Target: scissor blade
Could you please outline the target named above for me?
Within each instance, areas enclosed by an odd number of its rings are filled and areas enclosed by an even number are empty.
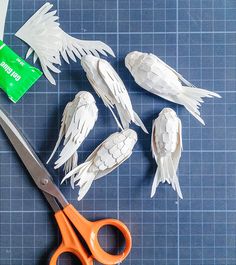
[[[42,164],[30,145],[24,137],[12,122],[2,110],[0,110],[0,124],[16,151],[20,157],[22,161],[36,183],[41,176],[52,179],[50,175],[46,169]]]
[[[0,109],[0,125],[3,129],[16,151],[27,169],[39,189],[57,198],[62,205],[68,204],[64,197],[54,183],[51,176],[38,157],[28,142],[19,130],[13,123],[5,113]]]

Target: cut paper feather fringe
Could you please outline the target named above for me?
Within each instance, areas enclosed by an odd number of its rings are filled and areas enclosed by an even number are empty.
[[[99,53],[106,56],[109,54],[115,57],[114,53],[110,47],[101,41],[80,40],[71,36],[62,30],[58,21],[59,18],[56,14],[58,10],[51,11],[53,5],[49,3],[45,3],[17,32],[15,35],[22,40],[27,43],[30,47],[26,55],[27,59],[32,53],[34,62],[35,62],[39,59],[43,72],[46,77],[53,85],[57,84],[51,72],[60,73],[58,66],[61,65],[61,57],[69,64],[70,59],[75,62],[83,56],[87,54],[92,54],[99,57]]]

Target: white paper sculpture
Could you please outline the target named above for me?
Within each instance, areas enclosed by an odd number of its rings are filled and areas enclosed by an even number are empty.
[[[50,72],[51,71],[57,73],[61,72],[56,66],[61,64],[61,60],[60,55],[69,64],[69,58],[75,62],[77,57],[80,59],[83,55],[92,54],[96,56],[100,53],[104,55],[110,54],[115,56],[111,48],[101,41],[90,41],[80,40],[73,37],[64,32],[60,27],[60,24],[57,22],[59,18],[56,14],[57,11],[50,11],[53,5],[49,3],[46,3],[17,31],[16,36],[26,42],[30,47],[27,53],[26,58],[30,56],[34,51],[34,61],[39,60],[43,71],[46,77],[52,84],[56,84],[55,80]]]
[[[193,116],[203,124],[205,124],[203,120],[200,116],[199,108],[203,102],[202,97],[216,97],[221,98],[221,96],[216,93],[207,90],[194,87],[192,84],[185,79],[178,73],[159,58],[153,54],[143,53],[135,51],[128,54],[125,59],[125,64],[134,78],[137,84],[148,91],[161,97],[172,102],[183,105]]]
[[[87,55],[81,58],[81,64],[86,73],[88,79],[91,84],[98,95],[103,101],[106,107],[108,107],[112,113],[118,125],[121,129],[125,129],[129,128],[130,123],[133,122],[142,128],[144,132],[148,133],[143,123],[137,114],[133,109],[129,95],[123,82],[117,73],[114,69],[106,60],[90,55]],[[120,118],[121,124],[116,117],[115,113],[113,111],[114,105],[116,108]]]
[[[182,146],[182,128],[181,121],[173,110],[169,108],[164,108],[161,112],[158,117],[153,123],[151,143],[152,154],[155,159],[158,166],[155,174],[151,193],[151,197],[154,196],[157,188],[160,183],[168,182],[177,193],[180,198],[183,198],[178,179],[177,172],[179,161],[181,156]]]
[[[62,117],[61,127],[56,145],[47,163],[51,160],[64,137],[63,149],[60,153],[59,158],[55,163],[55,170],[63,165],[64,165],[64,170],[66,174],[77,166],[78,160],[77,150],[85,139],[89,133],[93,128],[98,116],[98,111],[95,100],[91,93],[84,91],[80,91],[75,97],[73,101],[67,104],[63,113],[63,119]],[[72,174],[71,183],[73,187],[74,182],[73,180],[74,176]]]
[[[0,0],[0,40],[3,40],[4,33],[5,23],[8,7],[9,0]]]
[[[73,181],[77,182],[76,186],[80,186],[78,200],[82,199],[88,191],[91,186],[93,181],[98,179],[106,175],[111,172],[131,156],[132,152],[134,146],[137,141],[137,136],[136,132],[131,129],[127,129],[120,132],[113,133],[94,150],[91,155],[87,158],[85,162],[77,167],[65,176],[62,182],[74,175],[76,175]]]

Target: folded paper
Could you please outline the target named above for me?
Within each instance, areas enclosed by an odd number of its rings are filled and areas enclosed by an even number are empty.
[[[169,183],[176,192],[181,199],[183,198],[178,179],[177,172],[178,167],[182,149],[182,129],[181,120],[177,116],[174,110],[168,108],[164,108],[161,112],[156,120],[154,120],[152,130],[151,147],[153,156],[155,159],[158,166],[154,177],[151,194],[152,198],[155,194],[156,190],[160,183],[164,183],[165,182]]]
[[[59,135],[54,149],[47,163],[51,160],[59,146],[64,137],[63,149],[60,153],[59,158],[55,163],[55,170],[63,165],[65,173],[67,173],[76,167],[78,162],[78,156],[77,151],[80,146],[93,128],[98,116],[98,111],[95,100],[91,93],[84,91],[80,91],[75,97],[73,101],[67,104],[63,113]],[[74,186],[74,177],[72,174],[71,179],[71,185]]]
[[[68,64],[70,59],[76,62],[76,58],[80,59],[83,55],[92,54],[96,56],[100,53],[104,55],[110,54],[115,56],[111,48],[101,41],[87,41],[77,39],[69,35],[61,29],[58,21],[59,17],[56,15],[57,11],[51,11],[53,5],[49,3],[45,3],[17,32],[16,36],[26,42],[30,47],[27,53],[26,58],[34,52],[34,61],[39,60],[45,76],[54,86],[56,82],[50,71],[57,73],[61,73],[57,66],[61,65],[61,56]]]
[[[135,51],[128,54],[125,59],[125,64],[134,78],[137,84],[148,91],[165,99],[175,103],[183,105],[194,117],[204,125],[205,124],[203,120],[200,116],[199,108],[203,102],[202,97],[214,97],[221,98],[221,96],[216,93],[203,89],[195,87],[172,68],[156,56],[150,53],[143,53]]]
[[[146,133],[148,133],[143,123],[137,114],[133,109],[129,95],[125,86],[123,82],[117,73],[114,69],[106,60],[90,55],[87,55],[81,58],[81,64],[86,73],[88,79],[94,89],[98,95],[103,101],[106,107],[108,107],[112,113],[118,125],[121,129],[125,129],[129,128],[130,123],[133,122],[137,125],[141,127]],[[113,110],[115,106],[120,117],[121,125]]]
[[[79,195],[77,200],[81,200],[86,194],[94,181],[110,173],[111,172],[131,156],[133,148],[137,141],[137,136],[136,132],[131,129],[127,129],[120,132],[116,132],[111,135],[94,150],[91,155],[87,158],[85,162],[74,169],[63,178],[62,183],[67,179],[76,174],[74,181],[78,183],[75,185],[80,187]]]

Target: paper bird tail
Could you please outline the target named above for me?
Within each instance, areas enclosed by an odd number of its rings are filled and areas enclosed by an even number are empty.
[[[122,125],[123,130],[124,129],[128,129],[129,127],[130,122],[131,124],[131,118],[128,112],[125,110],[124,109],[121,105],[117,104],[116,103],[116,108]]]
[[[202,98],[206,97],[210,98],[214,97],[221,98],[221,96],[219,94],[203,89],[192,87],[183,86],[182,89],[183,87],[182,93],[179,94],[178,97],[180,101],[179,103],[185,106],[186,109],[200,122],[204,125],[205,125],[204,121],[203,120],[200,116],[200,113],[199,108],[203,102],[204,102]]]
[[[81,139],[83,140],[79,139],[76,141],[78,142],[75,146],[73,143],[69,144],[67,143],[63,148],[59,156],[59,157],[55,163],[55,167],[54,168],[56,169],[64,165],[68,162],[68,166],[69,170],[64,170],[68,172],[65,173],[67,173],[74,168],[74,166],[70,166],[72,162],[72,164],[74,164],[73,162],[74,160],[77,164],[75,165],[77,166],[78,157],[76,158],[77,151],[81,144],[84,139],[85,138]],[[77,158],[77,162],[76,160]]]
[[[128,129],[131,122],[134,122],[137,126],[141,127],[144,132],[148,134],[148,132],[145,126],[140,118],[136,112],[134,110],[132,114],[128,113],[123,107],[117,104],[116,106],[117,110],[118,113],[122,124],[123,129]]]
[[[64,166],[64,171],[66,175],[68,173],[72,170],[76,167],[77,167],[78,163],[78,155],[76,151],[65,163]]]
[[[85,177],[83,180],[82,177],[76,186],[80,186],[80,188],[77,200],[79,201],[83,199],[83,198],[86,194],[90,188],[95,178],[95,175],[91,173],[86,176],[86,180]]]
[[[175,170],[171,156],[172,155],[168,155],[166,156],[161,158],[158,162],[158,167],[155,174],[153,183],[152,187],[151,196],[152,198],[155,194],[156,190],[160,183],[168,182],[177,193],[180,198],[183,199],[182,193],[180,187],[178,177]]]
[[[148,134],[148,132],[145,126],[140,118],[136,112],[134,112],[134,122],[136,125],[141,127],[144,132]]]
[[[65,163],[64,166],[64,171],[66,175],[68,173],[72,170],[77,167],[78,163],[78,155],[76,151]],[[72,188],[74,188],[74,179],[75,175],[76,174],[72,175],[70,181]]]
[[[161,182],[159,178],[160,173],[159,172],[159,168],[158,166],[154,177],[154,178],[152,186],[151,194],[151,198],[153,198],[156,192],[156,190],[160,183]]]
[[[56,152],[56,150],[57,150],[64,135],[64,129],[62,126],[59,133],[58,139],[52,152],[47,162],[46,163],[48,164]]]
[[[65,180],[74,176],[73,183],[73,185],[80,186],[80,188],[78,200],[81,200],[85,195],[89,189],[92,183],[96,176],[96,172],[89,172],[89,170],[91,166],[93,163],[93,161],[87,161],[80,165],[75,168],[68,173],[63,179],[61,183],[63,183]]]

